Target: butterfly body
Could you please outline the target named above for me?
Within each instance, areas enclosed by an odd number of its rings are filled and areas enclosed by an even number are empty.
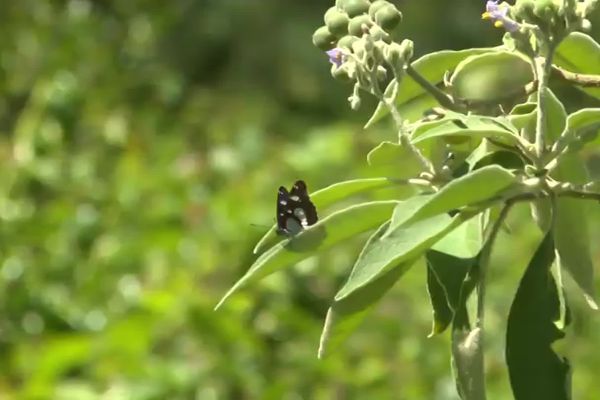
[[[316,208],[310,199],[305,182],[301,180],[297,180],[289,192],[285,187],[281,186],[278,191],[277,200],[277,233],[280,235],[293,236],[299,233],[307,227],[316,223],[318,219]]]

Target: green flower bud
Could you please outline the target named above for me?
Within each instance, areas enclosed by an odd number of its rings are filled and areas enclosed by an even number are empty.
[[[358,38],[350,35],[348,35],[343,37],[337,42],[337,47],[343,48],[352,49],[352,45],[355,41],[359,40]]]
[[[534,5],[533,13],[538,17],[546,21],[550,21],[553,17],[554,18],[558,16],[558,5],[552,0],[537,0]]]
[[[378,10],[390,4],[388,1],[384,0],[375,0],[370,6],[368,12],[371,17],[371,18],[375,18],[375,15]]]
[[[368,12],[370,4],[368,0],[347,0],[343,1],[340,1],[340,6],[350,17],[354,17]]]
[[[342,67],[337,67],[333,66],[331,72],[333,78],[342,82],[349,82],[353,81],[352,77],[350,76],[349,72],[346,68]]]
[[[360,38],[365,32],[364,25],[368,28],[373,25],[373,21],[371,19],[368,15],[361,15],[351,19],[348,26],[348,30],[350,34]]]
[[[369,32],[372,38],[376,41],[380,40],[384,42],[389,43],[391,42],[391,36],[385,31],[380,27],[378,25],[374,25],[370,28]]]
[[[535,18],[533,10],[535,5],[534,0],[518,0],[512,8],[512,13],[517,20],[523,21],[531,21]]]
[[[379,81],[384,81],[387,77],[387,70],[382,66],[378,66],[376,71],[375,73],[378,80]]]
[[[312,38],[313,44],[317,47],[322,50],[328,50],[334,47],[336,37],[333,36],[326,26],[322,26],[315,31]]]
[[[375,22],[380,26],[387,32],[391,32],[398,26],[402,19],[402,15],[400,11],[392,4],[388,4],[387,6],[381,8],[376,12],[375,17]]]
[[[349,18],[347,14],[335,7],[330,7],[332,8],[328,9],[324,16],[324,20],[327,27],[332,34],[338,37],[342,37],[344,35],[348,33],[348,28]]]
[[[591,30],[592,26],[591,22],[587,19],[582,19],[580,23],[581,30],[585,32],[589,32]]]

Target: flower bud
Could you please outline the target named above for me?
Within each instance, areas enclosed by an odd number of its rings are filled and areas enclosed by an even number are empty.
[[[389,4],[384,7],[381,7],[375,14],[375,22],[380,26],[387,32],[390,33],[398,26],[402,19],[402,14],[393,4]]]
[[[375,0],[370,6],[368,12],[370,16],[374,19],[375,17],[376,12],[383,7],[384,7],[390,4],[388,1],[384,0]]]
[[[327,27],[330,32],[337,37],[341,37],[348,33],[348,28],[349,18],[347,14],[335,7],[330,7],[332,8],[328,9],[324,16],[324,20]]]
[[[326,26],[322,26],[316,30],[313,34],[312,41],[313,39],[313,44],[317,47],[322,50],[328,50],[334,47],[335,37],[331,33]]]
[[[343,37],[338,41],[337,46],[341,48],[343,48],[352,49],[352,45],[355,41],[359,40],[357,37],[349,35]]]
[[[537,0],[534,5],[533,12],[536,16],[548,22],[552,19],[558,17],[558,5],[552,0]]]
[[[369,29],[369,33],[371,37],[372,37],[374,41],[382,41],[388,43],[392,42],[391,41],[391,36],[385,31],[380,27],[378,25],[374,25]]]
[[[338,80],[342,82],[349,82],[353,81],[353,80],[349,73],[348,69],[343,66],[338,68],[334,66],[332,66],[331,73],[334,79]]]
[[[346,0],[344,1],[340,1],[340,6],[351,18],[368,12],[370,4],[368,0]]]
[[[348,30],[350,34],[357,37],[361,37],[369,27],[373,25],[371,18],[367,15],[361,15],[351,19],[348,26]],[[366,25],[366,30],[364,27]]]
[[[534,0],[518,0],[512,8],[512,13],[517,20],[522,21],[526,21],[535,22],[532,20],[537,19],[534,14],[534,9],[535,5]]]

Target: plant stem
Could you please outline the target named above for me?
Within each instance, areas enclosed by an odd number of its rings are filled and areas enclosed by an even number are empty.
[[[410,139],[405,131],[404,123],[402,118],[392,99],[386,98],[379,85],[375,71],[371,71],[371,87],[372,92],[378,99],[381,102],[388,108],[398,130],[400,144],[405,147],[418,158],[424,170],[436,176],[432,163],[425,157],[423,155],[410,140]]]
[[[537,115],[536,126],[535,147],[537,159],[541,161],[545,152],[545,136],[547,131],[546,122],[546,106],[547,96],[546,91],[551,70],[554,51],[555,47],[550,44],[547,56],[546,57],[540,56],[536,57],[534,60],[538,84],[537,97]]]
[[[480,271],[479,272],[479,280],[477,289],[478,293],[476,327],[481,328],[481,340],[483,340],[483,330],[485,311],[486,277],[493,245],[501,228],[503,223],[507,216],[514,202],[509,200],[505,204],[501,211],[499,216],[494,223],[481,251],[479,258]]]
[[[458,106],[452,98],[452,97],[447,94],[431,83],[420,74],[409,64],[406,68],[406,73],[418,84],[435,98],[441,106],[454,111],[462,111],[461,107]]]

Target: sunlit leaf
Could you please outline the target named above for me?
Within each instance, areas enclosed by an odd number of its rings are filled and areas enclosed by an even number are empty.
[[[367,179],[359,179],[340,182],[314,192],[310,194],[312,200],[318,210],[362,192],[373,190],[398,184],[387,178],[369,178]],[[267,247],[271,245],[280,238],[276,233],[276,225],[273,225],[258,242],[253,249],[253,253],[256,254],[262,251]],[[275,214],[275,202],[272,209]],[[274,194],[273,199],[276,199]]]
[[[589,306],[593,309],[598,309],[595,292],[594,268],[591,256],[588,222],[589,218],[588,208],[589,202],[581,199],[560,197],[556,202],[556,210],[554,238],[560,265],[566,269],[582,291]],[[567,154],[561,156],[559,164],[552,174],[555,179],[580,184],[585,183],[588,179],[588,174],[584,163],[577,154]]]
[[[426,55],[413,62],[411,65],[416,71],[428,81],[435,85],[442,82],[445,74],[449,71],[453,70],[461,61],[470,56],[494,51],[490,48],[469,49],[456,51],[450,50],[445,50],[432,53]],[[395,103],[403,117],[407,119],[412,120],[419,118],[426,109],[436,105],[437,103],[433,97],[410,77],[405,76],[400,84],[398,88],[398,94]],[[364,128],[367,128],[371,126],[389,113],[389,111],[383,104],[379,104],[377,108]]]
[[[573,32],[562,41],[555,52],[554,59],[555,64],[571,72],[589,74],[600,74],[600,46],[593,38],[586,34],[578,32]],[[574,86],[596,98],[600,98],[600,88]]]
[[[380,298],[392,287],[408,268],[412,266],[414,260],[410,260],[397,265],[380,277],[355,292],[350,296],[341,300],[334,300],[328,311],[321,336],[318,355],[321,358],[337,349],[343,342],[358,326]],[[359,259],[363,256],[363,253],[369,249],[375,241],[379,240],[389,226],[389,222],[381,226],[369,239],[365,245]]]
[[[381,276],[396,266],[405,261],[414,259],[423,253],[435,243],[462,223],[467,217],[460,214],[453,218],[444,213],[432,217],[419,220],[411,224],[398,226],[394,229],[390,226],[385,234],[380,239],[372,241],[364,250],[354,266],[347,281],[335,296],[335,301],[340,301]]]
[[[385,175],[398,179],[406,179],[416,177],[423,169],[420,159],[411,151],[407,147],[396,143],[388,142],[383,142],[368,153],[367,158],[369,165],[376,168],[379,173],[385,172]]]
[[[336,212],[321,220],[316,224],[310,227],[293,237],[279,243],[261,255],[253,264],[243,277],[235,283],[233,287],[224,295],[215,308],[219,308],[227,298],[240,289],[280,269],[318,253],[342,241],[375,227],[390,218],[393,209],[397,203],[396,201],[375,201],[352,206]]]

